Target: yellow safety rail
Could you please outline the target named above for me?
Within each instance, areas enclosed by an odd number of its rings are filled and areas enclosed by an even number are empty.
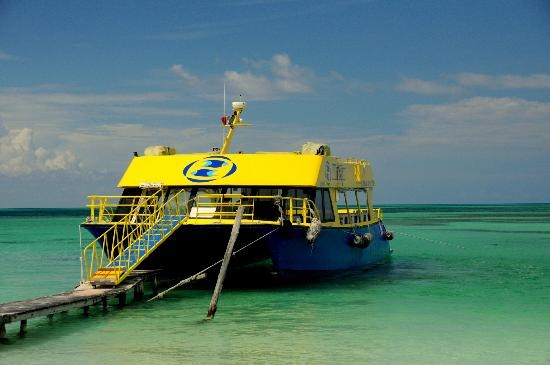
[[[137,195],[139,196],[97,196],[87,196],[90,200],[90,204],[86,205],[86,207],[90,208],[90,214],[85,223],[111,223],[119,221],[131,211],[133,211],[138,205],[143,204],[143,200],[148,196]],[[121,211],[123,213],[117,213],[117,211]]]
[[[277,209],[276,201],[281,208],[285,217],[295,224],[308,226],[312,218],[319,218],[319,213],[313,201],[306,198],[298,198],[275,196],[246,196],[239,194],[198,194],[195,199],[195,203],[191,209],[190,214],[190,219],[187,224],[200,223],[200,221],[211,223],[217,222],[222,223],[231,223],[223,221],[233,221],[236,215],[237,208],[242,205],[245,209],[243,215],[242,224],[251,223],[262,223],[279,224],[280,213]],[[261,204],[267,204],[267,207],[271,209],[271,213],[266,216],[259,216],[258,209]]]
[[[343,208],[339,208],[338,212],[340,219],[340,224],[345,225],[363,225],[375,223],[382,220],[382,209],[378,208],[372,209],[372,214],[369,218],[368,208],[360,208],[362,209],[354,208],[348,208],[350,209]]]
[[[182,217],[187,217],[187,204],[182,204],[180,194],[185,190],[181,190],[161,205],[163,192],[159,190],[154,194],[146,197],[121,219],[120,224],[114,225],[84,248],[83,254],[88,281],[101,269],[104,275],[108,271],[116,277],[114,285],[119,283],[158,246],[149,246],[154,236],[146,233],[158,223],[170,217],[177,217],[178,221]],[[173,227],[170,231],[165,233],[155,244],[161,244],[177,227]],[[137,242],[146,237],[139,247],[135,247]],[[138,255],[135,260],[130,260],[130,254]],[[141,249],[146,249],[143,253],[137,253]]]
[[[210,224],[214,223],[233,224],[238,206],[244,206],[246,211],[243,215],[242,224],[280,224],[280,213],[296,225],[308,226],[314,217],[319,219],[319,213],[314,203],[310,199],[273,196],[244,196],[240,194],[200,194],[191,199],[187,199],[186,192],[183,188],[162,205],[163,195],[161,189],[151,196],[141,197],[140,202],[133,207],[130,212],[123,217],[100,236],[85,247],[83,253],[86,275],[89,281],[104,279],[109,284],[116,285],[126,278],[145,258],[183,224]],[[258,208],[262,203],[271,209],[267,217],[258,217]],[[166,232],[155,231],[159,223],[176,222],[169,225],[170,229]]]

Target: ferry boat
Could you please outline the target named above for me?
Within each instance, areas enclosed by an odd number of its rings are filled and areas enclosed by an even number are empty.
[[[271,266],[274,271],[284,274],[335,271],[364,268],[384,262],[390,255],[389,242],[394,236],[384,225],[381,209],[373,207],[373,190],[375,182],[369,160],[332,157],[328,145],[307,142],[300,151],[282,152],[228,153],[236,127],[246,126],[241,117],[247,103],[239,101],[232,103],[233,115],[221,117],[227,131],[222,148],[203,153],[177,154],[173,147],[149,146],[141,157],[136,152],[117,186],[123,190],[120,196],[89,196],[90,216],[80,225],[93,235],[94,239],[83,250],[83,259],[87,281],[95,286],[120,284],[134,269],[161,269],[168,275],[183,276],[195,273],[223,257],[238,210],[241,210],[240,227],[231,263],[232,267],[262,264]]]

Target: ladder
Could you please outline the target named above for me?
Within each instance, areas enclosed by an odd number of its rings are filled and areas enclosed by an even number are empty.
[[[106,231],[84,248],[83,256],[88,280],[93,286],[115,286],[119,284],[153,252],[173,234],[188,219],[187,204],[183,204],[180,195],[184,190],[182,189],[172,196],[169,200],[162,204],[162,190],[157,191],[154,195],[148,196],[118,222],[114,224]]]

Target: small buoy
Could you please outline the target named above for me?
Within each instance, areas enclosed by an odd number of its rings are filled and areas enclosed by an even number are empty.
[[[365,233],[362,238],[362,243],[364,247],[367,247],[372,241],[373,237],[372,233],[368,232],[370,233]]]
[[[393,232],[389,231],[386,231],[383,233],[383,237],[387,240],[391,240],[395,237],[394,236]]]

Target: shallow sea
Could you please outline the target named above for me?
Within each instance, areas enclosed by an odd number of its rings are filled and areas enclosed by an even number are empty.
[[[211,287],[180,288],[157,302],[130,302],[123,310],[111,305],[107,314],[96,308],[85,318],[80,309],[57,315],[50,321],[46,318],[29,319],[26,337],[18,338],[18,324],[7,324],[7,339],[0,342],[0,364],[92,364],[271,363],[337,364],[346,363],[402,364],[550,364],[550,204],[533,205],[413,205],[384,207],[386,224],[394,233],[392,262],[371,270],[346,274],[309,282],[291,284],[272,281],[267,285],[246,281],[224,286],[215,320],[203,322],[211,296]],[[73,288],[80,279],[78,224],[87,213],[82,210],[6,210],[0,210],[0,303],[55,293]]]

